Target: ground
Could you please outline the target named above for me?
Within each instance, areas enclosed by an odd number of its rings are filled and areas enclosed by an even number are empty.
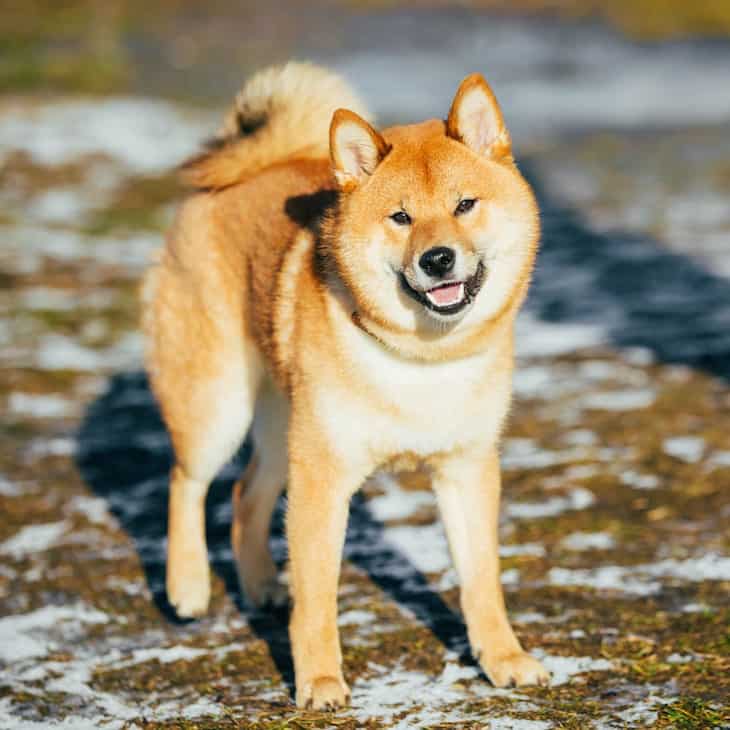
[[[554,673],[551,687],[495,691],[470,658],[458,604],[458,589],[432,495],[420,474],[374,477],[353,501],[339,603],[346,676],[353,690],[352,707],[335,715],[295,711],[285,614],[251,611],[239,598],[229,548],[230,485],[248,457],[247,445],[216,482],[208,502],[208,534],[214,570],[212,610],[202,621],[178,622],[164,596],[165,509],[170,447],[141,368],[137,291],[140,277],[182,194],[170,170],[218,125],[220,103],[170,100],[128,86],[126,96],[49,95],[8,93],[0,102],[0,308],[0,390],[4,427],[0,454],[0,728],[516,728],[706,728],[730,726],[730,534],[730,439],[728,432],[730,361],[728,102],[714,91],[730,65],[730,53],[724,44],[632,44],[599,27],[497,20],[475,24],[447,58],[428,48],[430,24],[399,61],[392,37],[408,26],[408,14],[384,11],[347,21],[329,60],[359,83],[384,120],[437,115],[462,71],[478,67],[491,77],[515,132],[519,163],[538,191],[543,215],[543,246],[530,299],[518,326],[517,395],[502,449],[505,490],[501,528],[503,577],[510,614],[521,639]],[[466,32],[463,12],[424,17],[447,37]],[[281,504],[274,521],[272,542],[277,560],[285,565]],[[346,52],[348,34],[379,38],[377,49]],[[392,68],[408,74],[410,89],[393,94]],[[668,68],[674,75],[674,94],[659,93]]]

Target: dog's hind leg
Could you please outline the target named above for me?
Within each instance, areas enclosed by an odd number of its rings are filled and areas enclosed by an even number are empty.
[[[266,604],[283,605],[287,600],[286,587],[279,582],[276,567],[269,548],[269,534],[272,515],[277,499],[284,487],[288,470],[287,443],[288,403],[283,395],[269,386],[262,390],[257,401],[252,430],[252,434],[255,451],[250,464],[235,486],[233,501],[232,547],[237,566],[240,586],[249,601],[258,607]]]
[[[172,440],[175,458],[170,481],[166,583],[168,599],[180,617],[192,617],[206,613],[210,596],[210,579],[205,529],[205,500],[209,485],[221,468],[235,453],[252,421],[256,395],[261,379],[261,360],[257,347],[242,332],[240,291],[225,284],[221,277],[214,279],[215,269],[210,270],[208,286],[204,286],[176,264],[173,256],[167,255],[161,265],[150,271],[146,281],[145,296],[148,303],[144,321],[148,339],[148,364],[152,385]]]
[[[242,441],[251,422],[254,397],[244,371],[244,363],[230,360],[226,368],[215,377],[198,381],[188,396],[177,408],[187,408],[188,414],[181,427],[167,418],[175,450],[176,461],[171,473],[168,518],[167,585],[168,600],[181,618],[201,615],[207,610],[210,596],[210,577],[205,530],[205,501],[209,485],[223,465],[231,458]]]

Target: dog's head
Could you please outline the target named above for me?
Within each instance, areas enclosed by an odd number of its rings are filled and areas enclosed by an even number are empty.
[[[351,111],[339,109],[333,116],[330,132],[331,159],[341,198],[335,234],[330,245],[341,276],[353,296],[359,315],[377,323],[380,329],[431,337],[444,332],[467,331],[496,318],[524,296],[535,253],[539,231],[537,207],[531,190],[514,165],[509,137],[497,101],[482,75],[472,74],[459,87],[446,121],[428,121],[420,124],[393,128],[380,133]]]

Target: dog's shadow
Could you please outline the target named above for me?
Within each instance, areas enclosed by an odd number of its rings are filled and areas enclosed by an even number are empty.
[[[167,523],[168,478],[172,460],[171,445],[144,372],[120,373],[111,378],[107,389],[88,409],[78,435],[77,464],[84,479],[97,495],[105,499],[111,511],[135,544],[151,594],[161,615],[170,622],[180,622],[167,600],[165,589],[165,554]],[[382,524],[374,520],[361,496],[352,499],[345,552],[346,559],[364,571],[394,600],[412,611],[418,619],[428,626],[445,646],[462,654],[463,661],[472,662],[467,650],[467,638],[461,617],[455,615],[412,564],[384,541]],[[286,610],[256,611],[250,609],[241,599],[230,545],[231,495],[233,482],[243,469],[251,454],[250,444],[245,441],[237,455],[211,486],[206,505],[206,531],[212,568],[224,582],[227,592],[244,615],[254,633],[267,642],[271,656],[289,689],[293,693],[293,668],[288,633],[288,614]],[[284,502],[282,497],[272,520],[272,549],[278,564],[284,563],[286,553],[283,522]]]

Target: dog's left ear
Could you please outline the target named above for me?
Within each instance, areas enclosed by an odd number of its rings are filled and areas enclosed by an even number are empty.
[[[452,104],[446,123],[446,131],[448,136],[463,143],[475,152],[495,160],[511,159],[511,141],[503,119],[502,113],[493,92],[482,75],[474,72],[461,82]]]
[[[330,150],[334,173],[337,181],[341,188],[346,191],[353,189],[365,181],[374,171],[376,167],[388,151],[389,147],[381,135],[366,121],[350,110],[338,109],[333,116],[330,128]]]

